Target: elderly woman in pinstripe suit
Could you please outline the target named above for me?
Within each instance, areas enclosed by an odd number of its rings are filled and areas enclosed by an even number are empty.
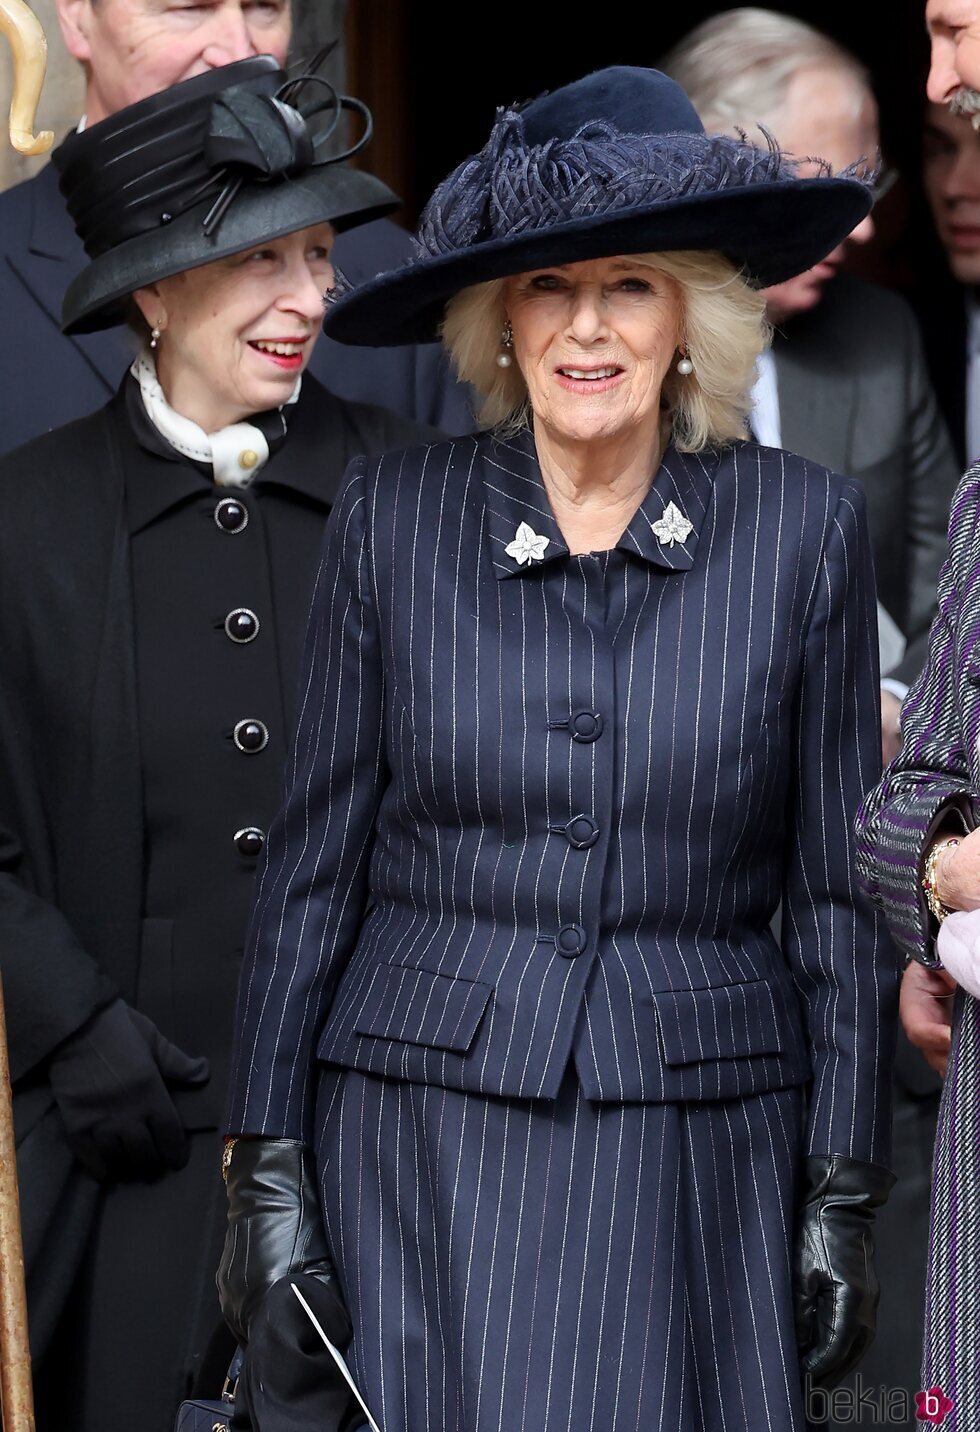
[[[867,212],[867,187],[852,176],[804,175],[784,156],[704,133],[683,92],[657,72],[616,68],[500,115],[486,148],[437,189],[422,222],[418,262],[349,296],[327,320],[333,335],[352,342],[403,341],[442,329],[461,373],[486,393],[488,433],[353,464],[330,526],[313,603],[290,795],[270,837],[240,992],[240,1030],[225,1156],[231,1221],[219,1278],[226,1317],[251,1346],[288,1275],[319,1289],[327,1334],[350,1341],[353,1371],[383,1432],[801,1430],[807,1417],[801,1367],[819,1391],[857,1361],[874,1328],[869,1223],[887,1193],[888,1063],[894,995],[893,962],[851,877],[851,815],[878,771],[874,592],[861,493],[852,482],[743,438],[754,360],[766,337],[760,286],[809,267]],[[782,899],[782,942],[769,929]]]

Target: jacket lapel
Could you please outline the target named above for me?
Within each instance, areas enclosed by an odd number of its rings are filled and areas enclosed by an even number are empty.
[[[485,483],[487,498],[487,525],[494,572],[498,579],[519,575],[569,553],[553,514],[543,485],[532,433],[526,430],[510,440],[491,443],[486,451]]]

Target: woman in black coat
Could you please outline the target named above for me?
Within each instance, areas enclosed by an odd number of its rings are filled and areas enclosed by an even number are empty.
[[[256,863],[279,795],[299,682],[302,628],[325,520],[349,459],[419,439],[420,429],[381,410],[340,401],[303,374],[320,328],[334,234],[392,210],[397,200],[378,180],[321,158],[312,108],[331,110],[322,88],[297,90],[268,56],[201,75],[70,138],[56,154],[63,190],[92,262],[66,295],[65,329],[81,334],[128,318],[145,340],[116,397],[101,411],[18,450],[0,463],[0,713],[0,925],[18,1119],[20,1171],[41,1427],[104,1432],[169,1425],[219,1319],[213,1282],[222,1210],[214,1147],[228,1070],[235,987]]]

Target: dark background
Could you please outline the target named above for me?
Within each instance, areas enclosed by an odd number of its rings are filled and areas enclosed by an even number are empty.
[[[414,225],[418,209],[440,178],[485,142],[497,105],[530,98],[606,64],[652,64],[696,23],[731,7],[697,0],[642,5],[506,0],[448,5],[415,0],[348,0],[346,30],[348,87],[370,103],[377,119],[377,135],[364,158],[365,165],[385,178],[406,201],[401,221]],[[879,237],[870,251],[855,256],[857,267],[899,288],[908,288],[926,247],[917,189],[920,133],[928,52],[924,28],[925,0],[789,0],[773,7],[808,21],[848,46],[870,69],[881,109],[884,153],[903,177],[878,210]]]

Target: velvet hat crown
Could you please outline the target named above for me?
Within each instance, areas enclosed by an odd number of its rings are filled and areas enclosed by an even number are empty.
[[[86,332],[120,323],[129,294],[154,282],[310,226],[330,222],[338,232],[391,212],[400,201],[379,179],[341,163],[366,144],[371,135],[371,114],[360,101],[341,95],[315,73],[290,79],[272,56],[260,56],[206,72],[141,101],[66,139],[53,156],[67,208],[92,262],[69,286],[63,305],[64,332]],[[327,154],[325,145],[345,112],[357,112],[364,124],[361,139],[342,154]]]
[[[352,344],[409,343],[436,338],[448,299],[469,285],[542,267],[622,254],[686,250],[717,251],[727,255],[759,288],[783,281],[819,262],[849,234],[871,208],[870,186],[850,171],[837,177],[817,161],[811,177],[771,142],[764,149],[730,136],[708,135],[682,88],[653,68],[613,67],[592,74],[521,107],[500,110],[485,149],[465,161],[437,187],[421,218],[416,260],[360,287],[329,311],[324,326],[332,338]]]

